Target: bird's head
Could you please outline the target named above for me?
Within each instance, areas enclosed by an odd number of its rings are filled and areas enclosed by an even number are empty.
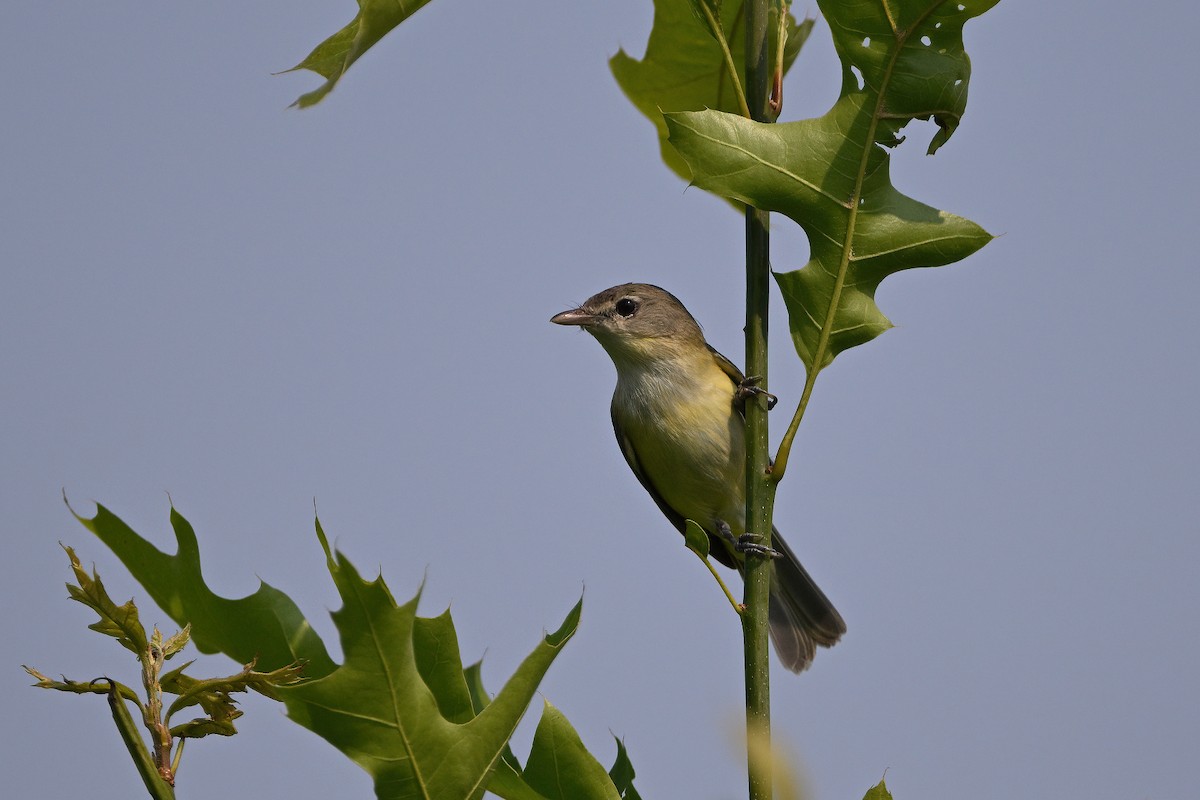
[[[627,283],[607,289],[591,297],[578,307],[557,314],[549,321],[562,325],[577,325],[595,337],[619,366],[625,361],[639,364],[678,357],[682,353],[706,350],[703,334],[697,322],[676,297],[660,287],[642,283]]]

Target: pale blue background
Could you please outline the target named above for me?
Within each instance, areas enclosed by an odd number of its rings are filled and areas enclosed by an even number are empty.
[[[547,324],[550,315],[614,283],[644,279],[672,289],[692,308],[715,345],[741,362],[741,221],[720,202],[679,182],[660,165],[650,127],[618,92],[604,62],[620,45],[640,57],[652,14],[648,0],[595,3],[436,1],[359,62],[324,105],[301,114],[285,106],[320,81],[309,73],[272,78],[354,14],[351,2],[6,4],[1,11],[4,137],[0,168],[0,496],[8,555],[1,559],[5,792],[14,797],[130,798],[142,793],[101,702],[30,690],[21,662],[80,678],[135,674],[123,651],[85,629],[91,613],[65,599],[63,541],[97,564],[116,597],[145,594],[61,505],[63,487],[82,511],[97,499],[166,547],[168,494],[198,528],[214,587],[232,597],[252,591],[258,575],[292,594],[327,637],[335,598],[311,527],[314,496],[327,531],[368,575],[380,566],[400,599],[426,578],[426,613],[452,605],[466,657],[487,656],[485,678],[493,690],[587,587],[582,626],[541,687],[606,764],[614,757],[610,731],[626,738],[646,800],[743,797],[744,767],[734,745],[742,689],[737,625],[720,595],[627,471],[608,429],[612,366],[591,338]],[[1200,628],[1196,321],[1197,269],[1195,4],[1006,3],[966,28],[975,71],[965,123],[935,159],[922,155],[932,127],[914,124],[893,168],[903,192],[976,220],[1002,237],[962,265],[889,278],[878,298],[898,329],[840,359],[820,380],[777,511],[777,521],[848,620],[849,635],[800,679],[779,672],[773,688],[776,729],[818,798],[857,798],[885,772],[897,798],[1184,800],[1195,796]],[[238,738],[193,743],[183,764],[180,797],[370,797],[368,776],[261,698],[249,698]],[[822,113],[835,99],[838,68],[821,22],[787,84],[785,119]],[[793,407],[803,378],[777,316],[771,389]],[[803,237],[779,219],[773,263],[786,270],[806,259]]]

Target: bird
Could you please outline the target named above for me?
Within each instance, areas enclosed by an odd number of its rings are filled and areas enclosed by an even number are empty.
[[[688,519],[700,525],[710,538],[710,553],[721,563],[742,573],[746,550],[766,550],[754,543],[755,535],[745,530],[744,470],[745,460],[744,402],[748,396],[766,393],[706,341],[700,326],[681,301],[664,289],[647,283],[626,283],[601,291],[576,308],[553,315],[551,323],[579,327],[595,337],[616,367],[617,381],[610,408],[614,432],[628,466],[671,524],[683,534]],[[797,674],[810,666],[818,646],[832,647],[847,630],[842,618],[775,528],[771,539],[773,572],[770,588],[768,621],[770,637],[782,666]]]

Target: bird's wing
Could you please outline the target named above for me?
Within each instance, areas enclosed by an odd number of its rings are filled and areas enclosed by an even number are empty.
[[[686,520],[667,503],[642,468],[637,453],[631,440],[622,430],[617,421],[614,412],[612,416],[613,428],[621,450],[631,470],[662,512],[676,529],[683,533],[686,527]]]
[[[729,359],[716,350],[710,345],[706,344],[706,346],[721,369],[728,375],[735,386],[739,386],[744,381],[745,377],[741,370]]]
[[[734,409],[740,416],[744,416],[745,397],[735,391],[741,387],[745,379],[743,372],[729,359],[706,343],[708,349],[717,365],[730,379],[734,387],[733,404]]]
[[[617,421],[614,413],[612,417],[614,431],[620,447],[629,467],[645,490],[651,497],[664,515],[681,534],[685,533],[687,519],[668,504],[641,466],[636,449],[632,441],[622,430]],[[736,569],[737,559],[729,551],[729,546],[724,540],[708,531],[710,542],[710,554],[725,566]]]

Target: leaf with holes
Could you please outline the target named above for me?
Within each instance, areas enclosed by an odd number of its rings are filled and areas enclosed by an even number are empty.
[[[841,96],[830,111],[818,119],[768,125],[714,111],[666,114],[671,142],[691,167],[696,185],[723,196],[788,216],[803,227],[810,241],[811,259],[801,270],[775,274],[787,305],[793,342],[811,374],[823,369],[842,351],[873,339],[892,325],[873,301],[876,289],[884,277],[904,269],[944,265],[963,259],[993,238],[975,223],[904,196],[890,182],[888,149],[903,141],[898,132],[912,119],[934,119],[940,128],[929,147],[931,154],[954,133],[966,105],[970,63],[962,44],[963,23],[994,5],[999,0],[964,0],[958,3],[929,0],[860,0],[856,2],[820,2],[844,68]]]

